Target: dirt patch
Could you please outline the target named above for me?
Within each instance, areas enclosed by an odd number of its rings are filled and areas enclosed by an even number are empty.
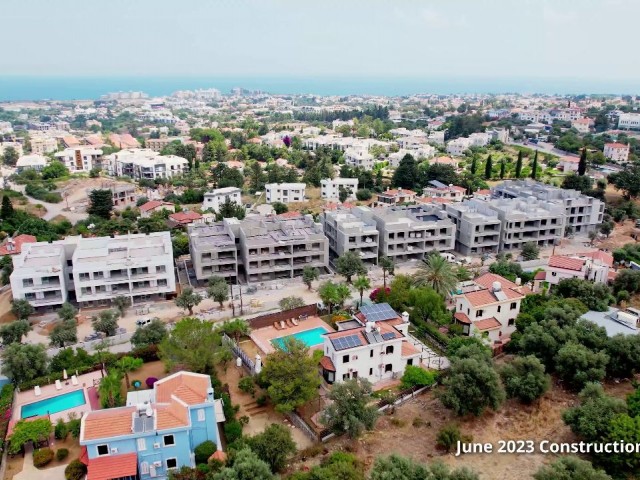
[[[627,220],[620,224],[615,224],[614,230],[609,237],[594,242],[594,247],[611,251],[618,249],[629,243],[637,243],[637,240],[632,237],[633,234],[640,238],[640,229],[635,227],[635,221],[631,220]]]
[[[9,323],[14,321],[18,318],[11,312],[12,292],[10,288],[7,288],[6,290],[0,293],[0,324]]]
[[[126,387],[126,382],[123,378],[122,385],[122,390],[123,398],[126,398],[127,391],[146,390],[148,389],[145,382],[147,378],[152,377],[159,379],[161,379],[169,375],[162,361],[155,361],[153,362],[144,363],[140,369],[129,373],[129,378],[131,385],[137,380],[141,382],[141,388],[136,389],[132,386],[127,390]]]

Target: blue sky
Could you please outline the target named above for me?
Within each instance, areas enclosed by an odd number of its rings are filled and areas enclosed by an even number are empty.
[[[640,67],[633,49],[637,44],[634,21],[640,16],[640,0],[207,0],[2,0],[0,38],[3,47],[0,75],[80,75],[233,76],[430,77],[523,77],[640,80]]]

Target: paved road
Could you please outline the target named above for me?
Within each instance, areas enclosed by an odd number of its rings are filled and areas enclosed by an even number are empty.
[[[542,152],[558,156],[567,156],[578,157],[578,155],[568,152],[557,149],[552,144],[548,143],[540,142],[537,144],[526,144],[518,142],[512,142],[512,144],[528,148]]]

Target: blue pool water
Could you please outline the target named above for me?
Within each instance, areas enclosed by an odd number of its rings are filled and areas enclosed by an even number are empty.
[[[39,415],[53,414],[58,412],[77,407],[86,403],[83,390],[79,390],[68,393],[55,397],[28,404],[22,406],[21,411],[21,418],[26,418]]]
[[[290,335],[282,337],[277,338],[272,340],[272,344],[277,347],[284,348],[284,340],[292,337],[305,343],[308,347],[312,347],[321,344],[324,340],[322,335],[328,332],[323,327],[318,327],[313,329],[303,331]]]

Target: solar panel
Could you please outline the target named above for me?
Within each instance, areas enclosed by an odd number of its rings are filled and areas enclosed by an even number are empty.
[[[395,338],[395,334],[392,332],[382,333],[382,338],[385,340],[387,340]]]
[[[437,188],[445,188],[448,186],[437,180],[433,180],[429,182],[429,183]]]
[[[331,341],[334,347],[337,351],[355,347],[362,346],[362,341],[358,335],[351,335],[347,336],[333,339]]]
[[[366,320],[374,322],[379,321],[386,320],[398,317],[398,314],[386,303],[379,304],[369,305],[361,307],[360,312],[365,316]]]

